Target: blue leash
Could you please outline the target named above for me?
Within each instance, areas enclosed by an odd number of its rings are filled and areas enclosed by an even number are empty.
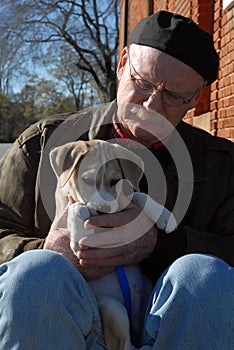
[[[130,327],[130,334],[132,343],[134,344],[133,337],[132,319],[131,314],[132,316],[132,309],[131,294],[130,290],[129,285],[125,271],[123,267],[124,266],[117,266],[116,268],[120,285],[120,286],[124,300],[128,315]]]

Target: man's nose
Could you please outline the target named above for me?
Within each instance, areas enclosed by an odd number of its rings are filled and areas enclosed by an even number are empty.
[[[160,90],[155,90],[151,95],[147,97],[145,101],[144,100],[143,105],[148,111],[152,110],[157,112],[161,114],[163,114],[163,107],[162,94]]]

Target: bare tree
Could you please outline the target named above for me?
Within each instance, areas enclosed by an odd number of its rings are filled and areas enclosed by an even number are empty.
[[[95,97],[92,88],[93,82],[90,75],[87,71],[79,69],[77,66],[73,51],[69,50],[67,46],[61,46],[60,49],[59,54],[53,56],[49,51],[46,63],[49,59],[49,65],[52,65],[52,67],[49,71],[64,92],[64,86],[72,97],[77,110],[79,110],[89,105],[89,106],[94,104],[94,102],[98,100],[96,93]],[[90,96],[90,99],[87,97]]]
[[[57,0],[1,0],[1,6],[7,14],[8,20],[1,24],[2,28],[7,28],[20,44],[30,44],[34,48],[42,48],[42,54],[44,51],[42,44],[48,45],[58,52],[61,45],[66,46],[73,52],[78,69],[77,74],[81,71],[86,72],[92,79],[95,84],[101,102],[107,102],[115,98],[116,92],[116,74],[117,60],[119,15],[118,0],[76,0],[72,1],[68,0],[61,1]],[[31,48],[30,53],[34,52]]]
[[[19,41],[15,37],[11,35],[12,33],[8,30],[2,30],[0,29],[0,91],[2,95],[8,96],[10,92],[10,87],[13,80],[17,78],[17,73],[24,74],[23,66],[24,56],[23,50],[21,50],[22,47]],[[1,17],[0,19],[0,25],[1,27]]]

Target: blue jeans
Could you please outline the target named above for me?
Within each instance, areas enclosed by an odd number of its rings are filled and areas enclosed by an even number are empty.
[[[0,350],[49,350],[53,349],[62,350],[74,349],[81,350],[102,350],[106,349],[104,342],[99,311],[95,298],[86,282],[70,262],[54,252],[43,250],[37,250],[24,253],[11,261],[0,266]],[[234,269],[221,260],[211,255],[191,254],[178,259],[168,268],[157,282],[149,304],[142,336],[142,349],[165,350],[234,350]]]

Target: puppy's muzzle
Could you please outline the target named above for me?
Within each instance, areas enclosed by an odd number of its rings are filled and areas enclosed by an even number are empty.
[[[111,206],[105,203],[101,204],[94,203],[90,202],[87,203],[87,208],[88,208],[91,214],[91,216],[100,215],[108,213],[112,213],[113,211]]]

